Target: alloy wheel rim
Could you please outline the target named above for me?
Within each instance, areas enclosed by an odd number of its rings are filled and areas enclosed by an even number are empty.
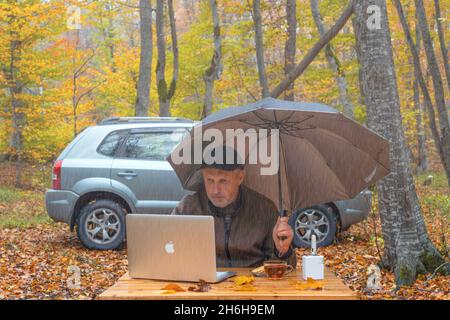
[[[316,236],[317,243],[323,242],[328,235],[330,231],[329,220],[325,214],[322,211],[314,209],[308,209],[301,212],[298,216],[295,222],[295,231],[298,237],[303,241],[309,243],[313,234]]]
[[[101,208],[92,211],[86,220],[85,225],[85,229],[90,240],[98,244],[107,244],[113,242],[118,236],[120,232],[121,227],[119,218],[117,213],[112,210],[105,208]]]

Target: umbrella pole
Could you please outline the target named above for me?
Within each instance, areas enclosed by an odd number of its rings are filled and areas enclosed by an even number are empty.
[[[282,194],[281,177],[281,167],[279,167],[278,178],[278,188],[279,206],[280,210],[279,213],[280,217],[282,217],[286,216],[286,210],[283,209],[282,198]],[[281,165],[280,163],[279,165]]]
[[[279,145],[278,160],[279,164],[278,175],[278,189],[279,209],[279,213],[280,217],[282,217],[286,216],[286,210],[283,209],[282,196],[281,176],[281,149],[281,137],[279,137]]]
[[[286,210],[283,209],[282,196],[281,176],[281,154],[282,150],[281,145],[281,137],[279,137],[279,145],[278,160],[279,164],[278,177],[278,186],[279,206],[279,216],[281,217],[285,217],[286,215]],[[288,237],[284,236],[277,237],[282,241],[286,240],[286,238]]]

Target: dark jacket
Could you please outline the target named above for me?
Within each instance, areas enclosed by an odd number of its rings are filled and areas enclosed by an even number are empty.
[[[222,210],[213,206],[208,199],[204,188],[194,194],[185,196],[171,214],[192,215],[210,215],[214,217],[217,267],[256,267],[262,265],[264,260],[273,259],[279,259],[272,237],[272,232],[278,217],[277,209],[271,200],[260,194],[242,185],[238,201],[234,204],[232,210]],[[296,260],[295,253],[292,249],[281,258],[288,261],[292,266],[296,267]]]

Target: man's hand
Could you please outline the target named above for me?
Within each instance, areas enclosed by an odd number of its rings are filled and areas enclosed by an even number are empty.
[[[293,231],[291,227],[288,223],[288,217],[278,217],[276,225],[274,227],[272,235],[276,248],[281,256],[285,254],[289,249],[294,235]]]

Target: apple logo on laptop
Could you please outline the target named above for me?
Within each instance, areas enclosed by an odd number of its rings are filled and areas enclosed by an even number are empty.
[[[165,244],[165,251],[170,254],[173,254],[175,251],[174,247],[174,243],[171,241],[169,241],[169,242]]]

